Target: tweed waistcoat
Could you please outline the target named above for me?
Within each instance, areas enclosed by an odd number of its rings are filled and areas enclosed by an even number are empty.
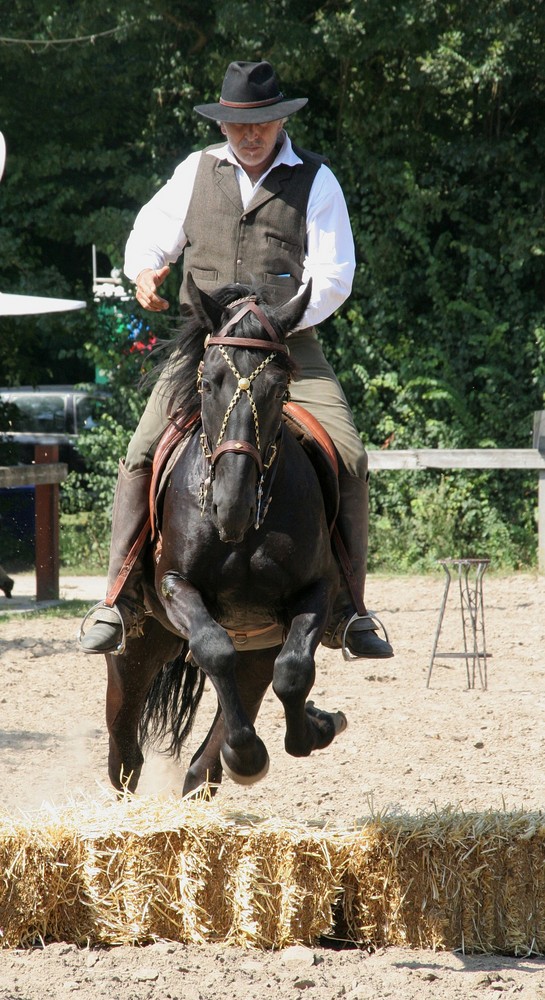
[[[203,150],[184,227],[188,242],[184,250],[184,279],[180,292],[181,303],[187,302],[186,277],[190,269],[197,286],[210,293],[225,284],[233,282],[249,283],[253,280],[267,287],[272,303],[282,303],[295,295],[301,283],[305,253],[307,203],[314,178],[325,158],[293,147],[303,163],[292,167],[283,163],[269,173],[247,207],[243,208],[234,166],[230,163],[209,155]]]

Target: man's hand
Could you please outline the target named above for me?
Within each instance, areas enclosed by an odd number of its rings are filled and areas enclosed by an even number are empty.
[[[166,265],[157,270],[149,268],[143,270],[138,276],[136,280],[136,299],[144,308],[153,311],[163,311],[169,308],[169,302],[157,294],[157,288],[163,283],[170,271],[170,267]]]

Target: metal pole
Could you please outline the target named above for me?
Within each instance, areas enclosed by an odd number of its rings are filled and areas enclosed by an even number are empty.
[[[545,574],[545,471],[539,470],[538,500],[538,570],[540,574]]]
[[[545,575],[545,472],[540,469],[539,474],[538,497],[538,572]],[[545,410],[534,412],[533,431],[533,446],[539,451],[542,456],[545,456]]]

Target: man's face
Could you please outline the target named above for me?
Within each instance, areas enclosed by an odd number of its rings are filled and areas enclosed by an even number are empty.
[[[277,138],[283,126],[283,120],[276,120],[271,122],[246,124],[222,123],[221,130],[228,140],[237,159],[251,177],[254,173],[258,176],[268,168],[275,158]]]

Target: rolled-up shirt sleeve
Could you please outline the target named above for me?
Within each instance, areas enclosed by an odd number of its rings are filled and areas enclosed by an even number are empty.
[[[316,326],[331,315],[346,301],[351,291],[355,268],[355,253],[353,236],[345,199],[339,183],[330,169],[322,164],[312,185],[307,208],[307,243],[303,275],[303,287],[312,277],[312,293],[309,305],[298,328]]]
[[[190,155],[178,166],[172,176],[140,211],[136,218],[125,248],[124,272],[133,282],[145,268],[157,269],[167,264],[175,263],[180,256],[187,241],[183,227],[193,190],[196,173],[201,154],[197,152]]]

